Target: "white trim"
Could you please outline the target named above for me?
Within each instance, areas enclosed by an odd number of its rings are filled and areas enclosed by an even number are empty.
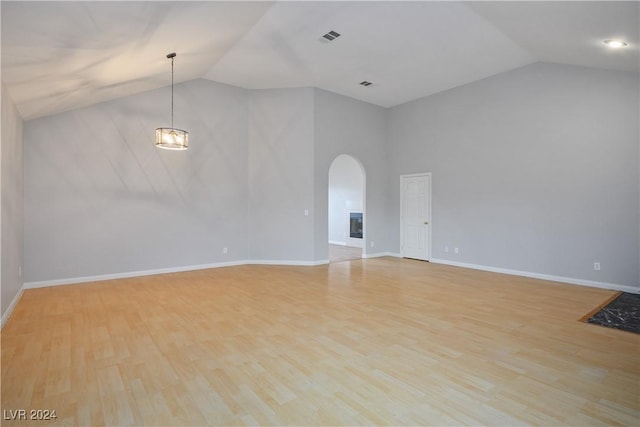
[[[500,268],[460,262],[433,258],[430,262],[441,264],[492,272],[526,277],[545,280],[598,288],[616,290],[638,294],[640,293],[640,288],[626,285],[615,284],[574,278],[523,271]]]
[[[314,266],[330,264],[328,259],[314,261],[282,260],[247,260],[197,265],[141,271],[113,274],[90,276],[34,282],[26,282],[14,298],[4,314],[2,315],[0,329],[4,326],[22,295],[24,290],[36,288],[118,279],[190,271],[204,269],[246,265],[271,265],[294,266]],[[485,271],[533,278],[599,288],[617,290],[631,293],[640,294],[640,288],[631,286],[551,275],[472,264],[433,258],[429,261],[434,263]],[[389,252],[380,252],[372,254],[363,254],[362,258],[367,259],[389,256],[402,259],[401,253]]]
[[[100,275],[69,278],[30,282],[24,284],[25,289],[39,288],[43,287],[74,284],[80,283],[118,279],[170,273],[190,271],[204,269],[243,265],[247,263],[246,261],[233,261],[226,262],[167,268],[120,273]]]
[[[346,242],[336,241],[332,241],[330,239],[328,243],[330,244],[342,246],[347,246]]]
[[[369,259],[367,258],[372,258],[383,257],[387,256],[400,258],[402,256],[398,253],[386,252],[378,252],[380,253],[368,254],[363,254],[362,258]]]
[[[81,283],[110,280],[145,276],[198,270],[205,269],[245,265],[266,265],[311,266],[321,265],[330,263],[328,259],[313,261],[277,260],[245,260],[206,264],[177,267],[121,273],[100,275],[50,280],[31,282],[26,282],[22,288],[28,289],[75,284]]]
[[[24,285],[23,285],[18,292],[9,305],[7,309],[3,314],[0,321],[0,329],[2,329],[3,328],[10,317],[15,307],[22,296],[25,288]]]
[[[294,266],[315,266],[320,265],[329,264],[329,259],[322,259],[324,260],[310,261],[284,260],[248,260],[242,264],[255,265],[271,265]]]
[[[427,243],[428,247],[428,255],[426,261],[430,261],[432,257],[432,236],[433,232],[432,221],[432,172],[423,172],[425,173],[401,174],[400,177],[400,253],[403,257],[404,247],[404,231],[403,226],[404,212],[404,194],[403,179],[416,177],[429,176],[427,192],[428,204],[428,216],[427,220],[429,223],[430,228],[428,234],[428,239]]]

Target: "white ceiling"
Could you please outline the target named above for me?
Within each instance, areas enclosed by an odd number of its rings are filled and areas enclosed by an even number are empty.
[[[165,54],[176,51],[175,82],[205,78],[246,88],[317,87],[383,106],[389,107],[535,62],[544,61],[639,73],[640,1],[562,2],[487,2],[299,1],[277,2],[262,1],[144,2],[14,2],[2,0],[2,80],[25,120],[132,94],[170,84],[170,63]],[[630,46],[614,52],[602,43],[603,39],[623,38]],[[332,29],[342,35],[330,44],[320,41],[321,36]],[[358,85],[363,79],[374,83],[369,88]]]

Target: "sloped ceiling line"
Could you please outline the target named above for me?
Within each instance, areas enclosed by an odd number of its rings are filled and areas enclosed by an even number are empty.
[[[169,85],[165,53],[178,52],[176,82],[204,78],[249,89],[296,87],[316,87],[382,106],[390,107],[539,61],[551,62],[639,73],[640,2],[596,1],[555,2],[361,1],[240,1],[57,2],[30,2],[4,1],[0,3],[2,15],[2,80],[24,119],[28,120]],[[602,45],[602,39],[623,36],[630,46],[614,52]],[[322,43],[317,39],[331,29],[343,35],[331,43]],[[368,87],[358,85],[363,79],[374,83]]]

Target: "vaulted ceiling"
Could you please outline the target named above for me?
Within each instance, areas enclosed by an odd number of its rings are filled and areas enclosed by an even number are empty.
[[[385,107],[389,107],[532,63],[542,61],[640,73],[640,3],[636,1],[537,2],[335,1],[205,1],[197,2],[167,1],[129,2],[125,1],[29,2],[2,0],[2,81],[25,119],[31,119],[145,91],[171,84],[170,63],[165,54],[176,51],[175,82],[204,78],[246,88],[318,87]],[[603,44],[604,39],[624,39],[629,46],[614,51]],[[332,30],[341,35],[329,43],[321,36]],[[373,83],[366,87],[358,84],[365,80]]]

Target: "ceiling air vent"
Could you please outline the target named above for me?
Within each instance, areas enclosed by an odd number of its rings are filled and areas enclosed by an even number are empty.
[[[368,81],[363,81],[359,83],[361,85],[367,87],[371,85],[372,85],[372,83]]]
[[[340,34],[335,31],[332,30],[322,36],[320,40],[327,42],[329,42],[335,40],[336,38],[340,37]]]

